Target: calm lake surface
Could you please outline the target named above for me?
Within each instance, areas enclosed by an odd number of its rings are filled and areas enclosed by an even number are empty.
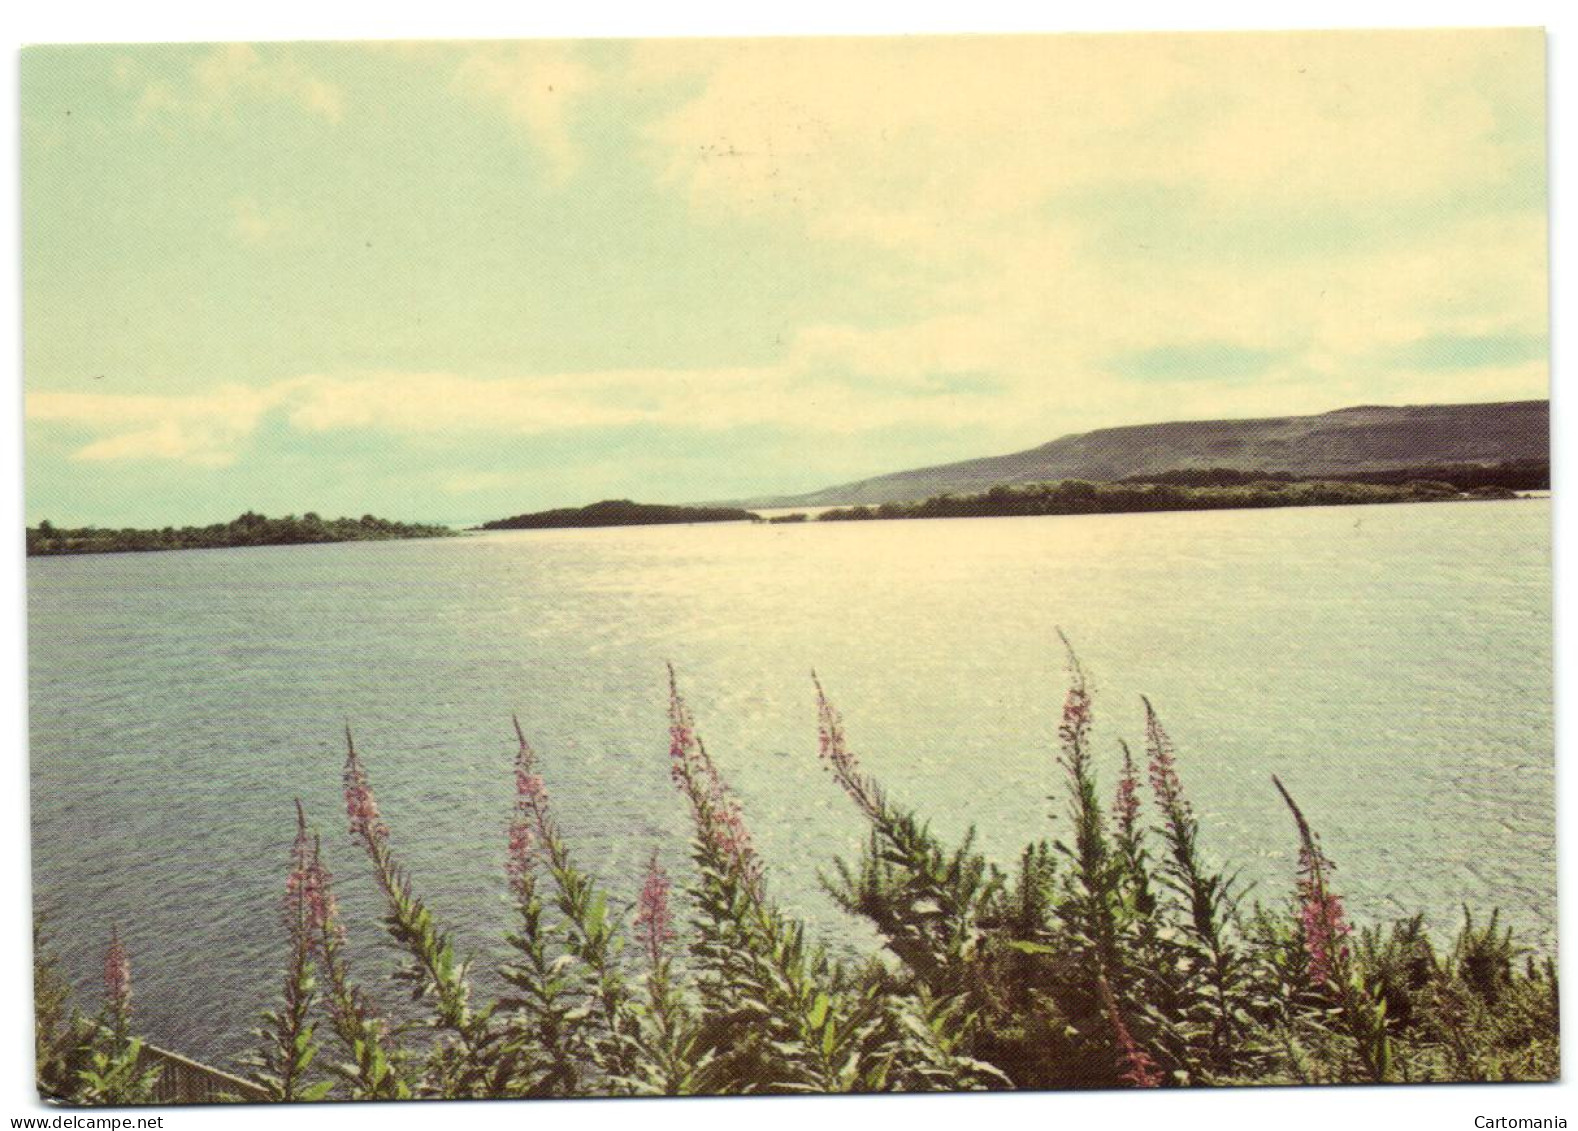
[[[686,874],[687,815],[667,776],[665,660],[673,660],[712,754],[742,797],[776,897],[834,942],[869,944],[818,889],[817,870],[859,849],[862,822],[817,763],[813,667],[843,711],[852,745],[895,798],[921,809],[950,838],[976,823],[984,848],[1008,866],[1025,840],[1065,832],[1055,736],[1066,682],[1057,626],[1073,640],[1094,684],[1102,790],[1112,787],[1119,736],[1143,745],[1141,692],[1150,696],[1179,746],[1181,778],[1203,821],[1206,851],[1237,866],[1268,903],[1290,893],[1297,837],[1269,777],[1279,774],[1319,830],[1353,914],[1360,922],[1424,909],[1439,928],[1456,929],[1462,904],[1502,910],[1529,942],[1555,950],[1555,873],[1549,500],[1051,518],[506,532],[447,540],[29,560],[34,891],[68,969],[97,1003],[97,972],[112,923],[129,942],[140,1024],[155,1041],[220,1061],[250,1046],[246,1032],[276,989],[284,946],[277,912],[297,796],[323,832],[363,982],[382,986],[389,968],[368,867],[346,838],[339,788],[344,724],[354,727],[400,855],[437,914],[479,960],[500,954],[509,919],[501,861],[512,791],[512,711],[521,715],[577,857],[627,901],[654,846],[678,881]]]

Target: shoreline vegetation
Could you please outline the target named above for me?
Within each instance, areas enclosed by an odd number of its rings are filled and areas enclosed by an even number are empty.
[[[26,555],[43,556],[128,552],[152,552],[200,549],[448,537],[457,536],[458,532],[446,526],[402,523],[366,515],[359,518],[324,519],[314,512],[274,519],[249,511],[228,523],[196,527],[154,529],[57,528],[46,520],[26,531]]]
[[[818,522],[947,518],[1078,515],[1358,505],[1518,498],[1516,490],[1497,485],[1479,486],[1464,490],[1446,481],[1418,480],[1396,485],[1332,480],[1258,480],[1232,485],[1181,485],[1171,482],[1130,482],[1102,483],[1074,480],[996,487],[975,495],[937,495],[922,501],[831,509],[816,516]]]
[[[1519,491],[1550,489],[1549,460],[1519,460],[1487,465],[1428,465],[1320,478],[1219,468],[1190,468],[1105,482],[1076,479],[994,486],[977,494],[939,494],[923,500],[827,509],[813,516],[803,512],[766,516],[737,507],[644,504],[625,499],[523,514],[483,523],[469,530],[564,529],[733,522],[776,524],[903,519],[1072,515],[1374,504],[1516,498]],[[370,516],[325,520],[315,513],[272,519],[249,511],[227,524],[164,529],[57,528],[47,521],[26,529],[27,556],[45,556],[449,537],[462,533],[447,526],[395,522]]]
[[[998,485],[977,494],[942,494],[921,500],[825,509],[815,515],[802,512],[765,516],[741,507],[643,505],[629,500],[607,500],[582,507],[553,509],[482,523],[476,530],[595,528],[611,526],[737,522],[774,524],[899,519],[1065,515],[1376,504],[1473,499],[1512,499],[1521,490],[1549,489],[1549,460],[1519,460],[1487,465],[1467,464],[1425,465],[1341,476],[1303,477],[1284,472],[1249,472],[1226,468],[1191,468],[1102,482],[1077,479]]]
[[[616,526],[684,524],[743,521],[761,521],[759,516],[745,509],[722,507],[649,504],[622,500],[607,500],[581,507],[560,508],[486,522],[472,529],[486,530],[586,528]]]
[[[853,860],[833,859],[822,884],[841,909],[875,928],[886,954],[860,958],[829,949],[776,900],[741,800],[703,741],[671,667],[667,768],[691,827],[688,858],[677,878],[678,846],[655,843],[643,876],[597,877],[573,849],[536,753],[517,719],[513,813],[500,815],[495,880],[510,896],[494,929],[507,944],[494,971],[507,988],[491,1001],[401,858],[401,839],[381,814],[368,761],[346,732],[343,833],[325,839],[296,802],[294,846],[281,861],[278,968],[255,976],[278,987],[275,1005],[261,1016],[243,1072],[271,1100],[547,1097],[1554,1080],[1560,1071],[1556,965],[1519,945],[1497,916],[1465,915],[1456,935],[1437,940],[1421,914],[1360,926],[1349,919],[1336,866],[1290,789],[1273,775],[1264,784],[1268,817],[1280,813],[1289,838],[1283,894],[1250,904],[1233,871],[1212,855],[1182,780],[1183,760],[1150,701],[1142,699],[1140,742],[1097,751],[1087,677],[1072,650],[1055,751],[1042,764],[1048,790],[1062,786],[1054,825],[1027,829],[1023,850],[1001,863],[985,857],[971,832],[951,843],[859,763],[838,710],[814,675],[817,762],[867,826],[868,842]],[[39,1090],[47,1096],[81,1104],[147,1104],[157,1080],[141,1065],[132,1009],[132,960],[119,929],[105,923],[104,998],[97,1020],[70,1005],[69,984],[42,946],[35,973]],[[407,1005],[388,1015],[346,954],[349,936],[383,933],[398,957],[386,977]],[[372,886],[384,908],[381,922],[346,920],[334,890],[345,881]]]

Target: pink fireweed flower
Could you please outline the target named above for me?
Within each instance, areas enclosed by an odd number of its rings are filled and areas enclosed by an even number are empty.
[[[330,933],[343,937],[343,925],[339,922],[337,905],[332,889],[332,877],[322,860],[321,844],[316,836],[309,836],[302,804],[297,800],[297,834],[291,850],[291,868],[285,884],[284,914],[293,946],[305,953],[321,951],[323,934]]]
[[[533,878],[536,859],[537,841],[534,821],[517,816],[511,822],[508,832],[508,853],[506,861],[506,875],[513,891],[521,898],[529,898],[533,890]]]
[[[1066,744],[1082,742],[1088,732],[1092,717],[1091,698],[1081,676],[1071,687],[1066,695],[1060,727],[1060,736]]]
[[[293,898],[305,885],[311,857],[311,841],[306,824],[303,805],[299,798],[295,800],[295,807],[297,820],[295,837],[290,852],[290,869],[286,884],[287,898]]]
[[[677,937],[673,930],[669,904],[670,880],[658,863],[658,854],[655,849],[650,858],[638,904],[638,911],[635,922],[635,934],[654,968],[661,964],[666,945]]]
[[[1117,785],[1113,811],[1114,817],[1120,836],[1128,838],[1134,835],[1140,813],[1139,774],[1128,746],[1125,742],[1122,746],[1124,760],[1123,769]]]
[[[1104,1008],[1118,1048],[1119,1062],[1126,1069],[1118,1078],[1138,1088],[1155,1088],[1161,1085],[1162,1077],[1153,1059],[1133,1038],[1119,1011],[1115,998],[1105,977],[1098,977],[1098,984]]]
[[[521,898],[527,898],[531,892],[533,874],[543,848],[552,845],[556,839],[556,831],[549,810],[549,798],[544,779],[535,771],[536,755],[526,739],[517,717],[513,721],[519,744],[514,769],[516,792],[513,816],[509,827],[506,872],[512,887]]]
[[[1310,825],[1279,778],[1273,774],[1272,780],[1294,817],[1301,841],[1296,887],[1301,931],[1307,959],[1307,974],[1315,986],[1324,986],[1346,965],[1349,955],[1346,939],[1352,933],[1341,900],[1329,887],[1328,879],[1335,866],[1326,858]]]
[[[689,800],[699,839],[711,850],[730,862],[736,873],[753,895],[761,896],[762,870],[740,807],[706,750],[696,730],[693,716],[678,690],[676,673],[670,664],[670,737],[671,777],[677,787]]]
[[[1065,647],[1070,685],[1066,695],[1058,734],[1062,748],[1061,763],[1077,779],[1084,779],[1088,754],[1087,741],[1092,719],[1092,700],[1083,668],[1066,636],[1058,629],[1058,634]]]
[[[296,950],[306,949],[307,918],[307,892],[311,882],[311,839],[308,833],[302,802],[296,799],[297,822],[295,838],[290,851],[290,868],[286,879],[283,911],[286,925]]]
[[[1149,758],[1149,777],[1151,788],[1160,806],[1168,813],[1186,817],[1190,814],[1189,802],[1185,799],[1176,768],[1176,749],[1173,742],[1162,726],[1149,700],[1143,698],[1146,714],[1147,745]]]
[[[112,926],[111,939],[104,958],[103,973],[106,996],[113,1013],[122,1018],[130,1012],[132,992],[129,958],[118,932],[118,926]]]
[[[881,797],[874,780],[860,771],[858,760],[846,743],[841,715],[827,697],[814,671],[811,676],[817,692],[819,723],[819,757],[843,790],[869,818],[875,819],[880,813],[882,806]]]
[[[351,836],[370,852],[376,852],[384,846],[388,837],[388,829],[382,820],[366,771],[357,754],[350,731],[346,728],[347,756],[343,773],[344,795]]]
[[[707,827],[706,834],[718,852],[734,863],[741,877],[752,890],[759,892],[761,873],[761,865],[755,854],[751,835],[745,823],[741,806],[728,790],[721,777],[714,771],[708,775],[708,783],[711,794],[706,800]]]
[[[693,758],[695,727],[693,717],[677,689],[677,676],[673,667],[669,664],[670,700],[669,710],[672,770],[677,780]]]
[[[1301,848],[1297,889],[1300,907],[1299,914],[1307,960],[1307,976],[1315,986],[1324,986],[1332,977],[1335,969],[1348,961],[1348,947],[1346,939],[1352,933],[1340,897],[1327,887],[1327,879],[1334,866],[1321,853],[1318,845],[1312,843]]]
[[[345,929],[339,915],[337,901],[332,889],[332,875],[323,862],[320,840],[315,836],[305,886],[305,898],[308,926],[314,932],[315,948],[320,945],[323,936],[332,935],[343,943],[345,936]]]

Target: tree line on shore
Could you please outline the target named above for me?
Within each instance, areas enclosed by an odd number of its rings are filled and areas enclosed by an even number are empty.
[[[455,535],[451,528],[437,525],[403,523],[375,517],[325,519],[313,512],[272,519],[249,510],[230,522],[204,526],[166,527],[161,529],[80,527],[60,528],[45,520],[26,530],[26,548],[28,556],[155,551],[443,537]]]
[[[820,521],[1082,514],[1345,505],[1514,497],[1518,490],[1549,489],[1549,460],[1522,460],[1490,465],[1434,465],[1309,479],[1285,473],[1216,468],[1188,468],[1103,482],[1076,479],[996,486],[976,494],[941,494],[922,500],[830,509],[816,516]],[[326,520],[314,512],[271,519],[249,511],[228,523],[160,529],[79,527],[59,529],[47,520],[25,531],[28,556],[237,547],[455,536],[457,531],[445,526],[396,522],[371,516]],[[482,523],[478,530],[542,529],[748,521],[778,524],[808,522],[810,516],[799,512],[766,518],[741,508],[647,504],[624,500],[607,500],[586,506],[538,512]]]
[[[1020,485],[997,485],[982,493],[967,495],[939,495],[915,502],[893,502],[824,511],[816,519],[826,521],[1099,514],[1429,502],[1469,498],[1492,499],[1516,498],[1516,491],[1497,485],[1478,486],[1466,491],[1446,481],[1416,480],[1396,485],[1332,480],[1255,480],[1232,484],[1186,485],[1175,482],[1096,482],[1073,479]]]

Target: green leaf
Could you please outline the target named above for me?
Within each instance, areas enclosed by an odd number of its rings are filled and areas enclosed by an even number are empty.
[[[1053,955],[1060,953],[1059,948],[1026,940],[1008,940],[1007,944],[1010,948],[1026,954]]]
[[[829,996],[823,991],[817,995],[808,1016],[809,1027],[814,1030],[821,1029],[824,1021],[827,1016],[831,1002]]]
[[[603,932],[607,911],[606,897],[599,891],[591,902],[586,914],[586,923],[585,927],[587,935],[590,939],[598,939]]]

